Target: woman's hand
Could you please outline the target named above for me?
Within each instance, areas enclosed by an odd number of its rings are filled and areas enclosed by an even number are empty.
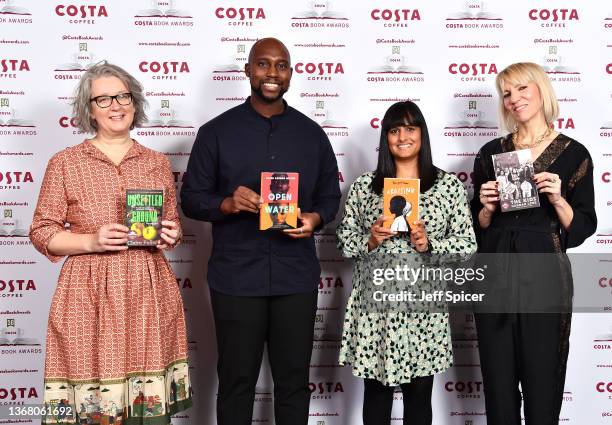
[[[499,192],[498,187],[499,183],[496,181],[488,181],[481,185],[479,196],[479,199],[484,208],[487,212],[489,216],[493,214],[496,211],[499,200]]]
[[[545,193],[547,196],[550,203],[554,206],[562,201],[561,190],[561,181],[558,175],[553,173],[546,172],[542,172],[534,175],[534,181],[539,193]]]
[[[116,223],[109,223],[111,224],[106,224],[100,227],[96,233],[90,235],[89,246],[88,252],[100,253],[108,251],[120,251],[128,249],[127,244],[127,236],[129,228],[123,225]]]
[[[391,230],[384,227],[383,228],[384,216],[380,216],[373,224],[370,230],[370,237],[367,243],[369,252],[373,250],[383,243],[383,241],[397,234],[397,232]]]
[[[160,234],[160,238],[158,241],[157,249],[170,249],[174,247],[181,238],[181,234],[179,225],[176,222],[168,220],[161,221],[162,227]]]
[[[412,244],[418,252],[426,252],[429,248],[429,243],[427,234],[425,224],[422,220],[418,220],[412,223],[410,234],[410,240]]]

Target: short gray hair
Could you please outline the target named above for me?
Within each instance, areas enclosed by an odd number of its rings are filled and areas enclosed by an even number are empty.
[[[97,124],[91,117],[91,110],[92,106],[91,97],[91,85],[93,81],[101,77],[115,76],[122,81],[132,95],[132,100],[135,110],[134,120],[131,125],[130,130],[145,123],[147,119],[144,109],[148,107],[148,103],[144,97],[142,85],[135,78],[122,68],[106,61],[102,61],[90,67],[82,76],[80,82],[75,91],[75,98],[72,104],[73,108],[73,114],[78,128],[84,132],[89,133],[95,133],[97,129]]]

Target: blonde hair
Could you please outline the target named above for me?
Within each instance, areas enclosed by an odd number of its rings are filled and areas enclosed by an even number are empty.
[[[499,97],[499,109],[502,127],[511,132],[515,130],[517,124],[509,112],[504,108],[504,85],[507,83],[513,85],[533,83],[538,87],[542,101],[542,106],[544,115],[547,125],[551,126],[559,114],[559,107],[558,102],[550,81],[545,71],[540,65],[529,62],[513,63],[508,66],[497,75],[496,80],[496,86]]]

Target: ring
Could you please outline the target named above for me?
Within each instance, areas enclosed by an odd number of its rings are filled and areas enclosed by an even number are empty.
[[[303,234],[303,228],[298,229],[300,230],[300,234]]]
[[[553,176],[551,180],[550,178],[550,182],[553,183],[557,183],[558,181],[557,177],[555,175],[554,178]]]

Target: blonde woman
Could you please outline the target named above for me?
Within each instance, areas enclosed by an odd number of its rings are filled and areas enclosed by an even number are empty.
[[[589,153],[583,145],[565,135],[551,129],[560,109],[551,84],[541,66],[531,63],[514,63],[497,75],[500,112],[504,126],[510,131],[506,136],[493,140],[482,147],[474,162],[474,198],[471,204],[480,253],[510,254],[503,273],[491,277],[487,283],[492,294],[496,294],[503,308],[476,315],[476,320],[483,377],[488,425],[521,425],[519,382],[522,390],[526,425],[558,425],[568,354],[571,317],[572,281],[565,250],[578,246],[595,231],[597,221],[594,207],[593,166]],[[533,177],[540,200],[541,207],[502,213],[499,206],[500,196],[490,155],[530,148],[535,173]]]

